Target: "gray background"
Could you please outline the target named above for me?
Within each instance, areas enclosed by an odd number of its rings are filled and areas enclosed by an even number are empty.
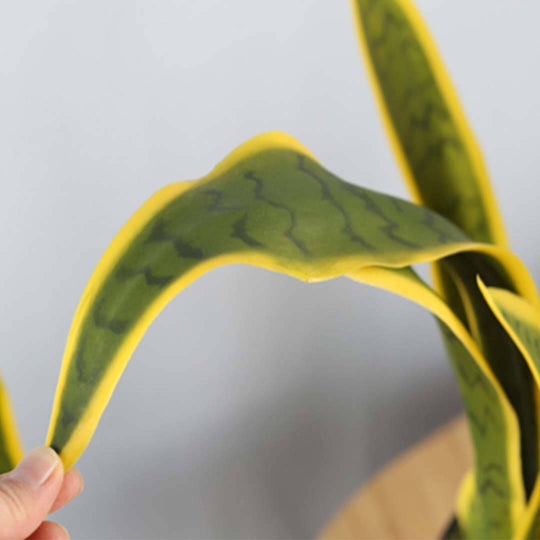
[[[279,128],[303,141],[327,167],[344,178],[372,188],[402,196],[407,196],[378,118],[357,48],[347,0],[123,1],[41,1],[1,2],[0,37],[0,165],[1,169],[0,226],[1,369],[10,388],[21,429],[28,447],[43,443],[68,326],[86,279],[113,235],[136,207],[165,183],[202,176],[236,145],[259,132]],[[398,298],[342,279],[311,286],[252,267],[227,267],[204,276],[169,305],[141,341],[90,446],[78,464],[87,479],[84,495],[57,516],[77,538],[304,538],[313,535],[346,498],[381,465],[460,410],[458,396],[432,320],[423,310]],[[540,119],[539,2],[422,0],[418,2],[434,33],[486,156],[515,249],[538,277],[540,267],[537,215]]]

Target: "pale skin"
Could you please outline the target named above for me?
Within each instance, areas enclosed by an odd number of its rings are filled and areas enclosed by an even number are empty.
[[[46,520],[48,514],[57,510],[69,502],[82,491],[83,483],[81,474],[74,468],[65,473],[58,455],[51,448],[41,447],[30,452],[13,471],[0,475],[0,540],[67,540],[70,536],[61,525]]]

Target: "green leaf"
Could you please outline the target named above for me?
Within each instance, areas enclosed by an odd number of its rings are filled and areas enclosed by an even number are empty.
[[[444,301],[409,269],[364,268],[347,275],[352,278],[393,292],[414,301],[432,312],[437,317],[458,383],[468,417],[474,448],[474,468],[464,481],[458,501],[457,515],[461,532],[468,538],[510,538],[523,515],[525,496],[521,476],[518,427],[515,414],[481,352],[463,324]]]
[[[540,307],[508,291],[494,287],[486,287],[482,280],[478,277],[478,285],[487,304],[503,328],[511,338],[526,360],[537,383],[540,387]],[[515,538],[520,539],[531,539],[540,537],[540,482],[537,478],[535,486],[527,507],[527,511]]]
[[[444,263],[449,270],[462,296],[472,334],[501,384],[517,414],[521,432],[521,457],[525,490],[527,495],[532,493],[538,470],[538,433],[535,392],[538,387],[520,350],[501,326],[485,302],[475,280],[478,274],[491,286],[513,290],[512,284],[500,269],[494,263],[476,254],[467,254],[458,258],[450,257]]]

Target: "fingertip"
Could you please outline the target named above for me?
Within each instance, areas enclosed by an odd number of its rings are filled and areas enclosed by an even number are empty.
[[[70,536],[68,532],[64,527],[57,523],[47,521],[42,523],[38,528],[27,540],[69,540]]]
[[[84,486],[83,478],[80,472],[75,469],[70,469],[64,476],[63,482],[55,501],[50,510],[49,513],[55,512],[80,494]]]

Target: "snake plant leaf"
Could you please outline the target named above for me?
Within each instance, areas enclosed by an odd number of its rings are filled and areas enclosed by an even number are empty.
[[[323,168],[301,144],[284,134],[272,133],[257,137],[241,146],[206,176],[196,181],[174,183],[157,192],[129,220],[105,252],[88,283],[75,314],[67,341],[46,443],[57,449],[67,469],[75,462],[89,442],[116,384],[137,344],[151,322],[168,302],[197,277],[218,266],[231,263],[243,263],[262,267],[308,281],[329,279],[366,266],[406,266],[472,250],[497,259],[525,297],[536,295],[534,284],[518,259],[495,246],[470,242],[455,225],[425,208],[345,182]]]
[[[478,286],[487,304],[497,319],[522,353],[528,364],[535,379],[540,387],[540,307],[507,290],[485,285],[482,278],[478,276],[477,281]]]
[[[457,514],[460,530],[466,538],[510,538],[523,515],[525,506],[525,494],[522,482],[518,425],[516,416],[499,383],[475,342],[463,324],[437,293],[426,284],[409,268],[398,269],[371,267],[361,269],[348,274],[350,278],[393,292],[415,302],[432,312],[439,321],[448,353],[455,372],[469,422],[475,452],[473,470],[463,483],[458,502]]]
[[[461,228],[471,239],[506,246],[506,235],[480,150],[468,125],[449,77],[426,26],[411,0],[352,0],[358,36],[384,124],[399,164],[415,200],[444,216]],[[521,356],[506,335],[499,329],[479,296],[474,277],[481,270],[475,266],[475,258],[470,259],[474,266],[461,267],[450,275],[446,264],[435,264],[433,270],[435,286],[456,313],[473,329],[481,322],[484,336],[496,333],[499,339],[482,340],[484,351],[518,414],[521,431],[526,488],[529,495],[538,471],[538,420],[535,403],[535,384],[523,361],[507,362],[503,353],[508,350],[515,356]],[[472,272],[473,279],[467,278],[462,296],[458,293],[456,279],[460,277],[461,268]],[[493,285],[506,287],[505,279],[498,276]],[[476,295],[475,309],[470,309],[469,294]],[[489,325],[495,327],[486,333]]]
[[[11,470],[19,462],[23,455],[24,451],[16,425],[11,405],[8,394],[4,385],[0,377],[0,474]]]
[[[468,125],[455,91],[428,29],[411,0],[352,0],[358,36],[382,117],[394,151],[415,200],[432,209],[455,223],[473,240],[506,245],[506,235],[480,150]]]
[[[492,261],[485,261],[475,254],[466,254],[460,257],[451,257],[442,262],[448,270],[461,295],[467,315],[470,331],[487,359],[495,375],[500,382],[517,414],[520,427],[523,474],[527,497],[532,493],[538,472],[538,427],[537,402],[535,390],[539,388],[538,381],[535,381],[525,357],[508,334],[501,326],[482,296],[476,280],[478,273],[490,286],[508,290],[510,295],[513,287]]]
[[[506,290],[493,287],[486,287],[482,280],[478,277],[478,285],[487,304],[504,329],[512,339],[523,354],[538,385],[540,386],[540,308],[524,299]],[[516,539],[532,539],[540,537],[540,482],[537,478],[533,492],[528,504],[526,514],[516,536]]]

